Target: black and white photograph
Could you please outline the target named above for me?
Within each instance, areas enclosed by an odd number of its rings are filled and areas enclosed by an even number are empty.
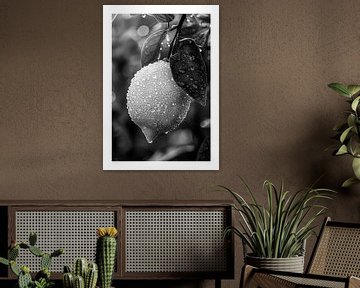
[[[103,92],[103,130],[104,139],[103,154],[104,170],[219,170],[219,51],[218,6],[214,5],[187,6],[179,5],[103,5],[103,50]]]

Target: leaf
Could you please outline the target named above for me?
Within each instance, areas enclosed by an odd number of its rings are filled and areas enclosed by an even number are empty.
[[[353,127],[351,127],[353,126],[349,127],[341,134],[340,139],[341,143],[343,143],[346,139],[346,138],[351,130],[352,130]]]
[[[201,22],[206,23],[210,23],[210,14],[197,14],[196,16]]]
[[[355,132],[357,131],[356,126],[356,116],[352,113],[350,113],[347,119],[347,123],[349,127],[352,126],[353,126],[354,129],[355,127]]]
[[[203,106],[207,105],[206,104],[207,76],[205,63],[202,57],[199,49],[194,40],[188,38],[179,41],[174,47],[173,52],[170,58],[170,65],[173,77],[175,81],[187,94],[198,102]]]
[[[336,153],[336,155],[343,155],[348,153],[348,151],[346,145],[342,145],[338,150]]]
[[[175,15],[173,14],[148,14],[154,17],[158,22],[164,23],[171,22],[173,19],[174,21]]]
[[[353,177],[348,179],[342,183],[342,187],[347,188],[353,185],[358,184],[360,183],[360,180],[355,177]]]
[[[203,141],[198,151],[198,152],[197,156],[196,161],[210,161],[210,137],[206,137]]]
[[[348,90],[350,95],[353,96],[358,93],[360,92],[360,85],[349,85],[347,86],[347,90]]]
[[[353,111],[357,111],[356,110],[360,100],[360,96],[356,97],[352,102],[351,107]]]
[[[356,177],[356,178],[360,180],[360,158],[355,157],[353,160],[352,165],[353,170]]]
[[[9,265],[9,260],[5,258],[1,257],[0,258],[0,263],[5,265]]]
[[[157,31],[156,31],[150,35],[149,36],[144,43],[142,48],[141,55],[141,61],[142,67],[143,67],[149,64],[157,61],[160,60],[160,55],[161,49],[160,51],[162,41],[165,39],[167,33],[167,29],[161,29]]]
[[[180,37],[185,38],[190,38],[194,40],[198,47],[205,48],[207,45],[208,40],[210,32],[210,28],[208,27],[203,27],[197,24],[193,25],[187,26],[182,28],[180,33]]]
[[[340,83],[330,83],[332,84],[328,84],[328,87],[332,89],[341,95],[349,98],[351,97],[351,95],[347,88],[348,87]]]

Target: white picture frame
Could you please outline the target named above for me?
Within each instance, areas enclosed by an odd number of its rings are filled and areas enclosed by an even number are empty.
[[[219,5],[104,5],[103,8],[103,170],[219,170],[219,67]],[[210,53],[210,116],[210,133],[210,161],[125,161],[114,161],[112,157],[112,96],[112,59],[112,25],[113,17],[118,14],[128,15],[139,14],[210,14],[210,24],[211,28],[210,39],[211,46]]]

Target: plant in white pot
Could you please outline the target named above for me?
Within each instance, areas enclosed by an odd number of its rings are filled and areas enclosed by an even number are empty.
[[[241,238],[245,247],[251,252],[244,255],[245,263],[256,267],[274,270],[283,271],[298,272],[302,273],[304,268],[304,252],[305,242],[311,235],[315,233],[316,221],[320,216],[324,214],[326,207],[317,203],[323,199],[332,199],[331,195],[335,192],[328,189],[323,189],[305,188],[295,193],[284,190],[283,182],[279,189],[269,181],[265,180],[264,185],[267,196],[267,202],[265,206],[259,203],[250,189],[243,180],[245,187],[252,201],[247,201],[238,193],[224,186],[219,186],[222,190],[226,190],[233,196],[236,201],[233,207],[240,215],[239,227],[232,226],[226,229],[226,233],[232,232]]]

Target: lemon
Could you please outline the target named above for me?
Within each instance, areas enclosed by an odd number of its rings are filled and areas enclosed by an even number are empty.
[[[142,131],[148,143],[152,143],[152,141],[162,133],[167,133],[177,128],[181,122],[185,119],[191,103],[193,99],[183,91],[181,87],[177,85],[172,76],[170,65],[168,62],[162,60],[148,65],[139,70],[134,76],[129,87],[127,94],[127,106],[129,115],[132,120]]]

